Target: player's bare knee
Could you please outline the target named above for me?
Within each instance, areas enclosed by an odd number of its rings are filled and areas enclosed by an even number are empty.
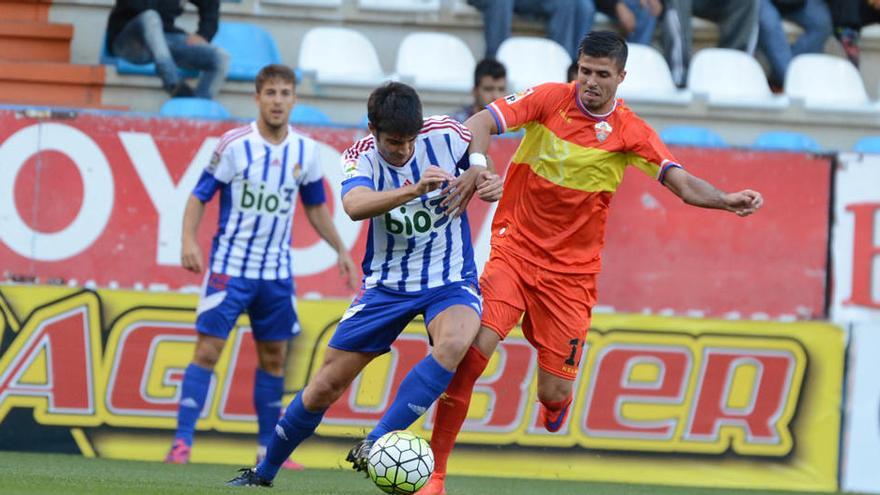
[[[454,369],[463,358],[472,343],[472,339],[470,335],[466,335],[462,333],[458,333],[444,337],[443,341],[437,343],[433,352],[434,359],[443,366],[448,369]]]
[[[572,391],[571,382],[562,379],[550,381],[549,383],[541,383],[539,384],[537,393],[539,401],[543,403],[552,403],[566,400],[571,395]]]
[[[221,339],[207,338],[200,337],[197,341],[193,359],[193,363],[203,368],[209,369],[213,369],[218,361],[225,342]]]

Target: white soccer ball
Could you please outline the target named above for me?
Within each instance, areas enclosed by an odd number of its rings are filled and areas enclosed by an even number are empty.
[[[434,459],[433,454],[427,441],[408,431],[391,431],[378,439],[373,445],[369,453],[368,462],[368,473],[373,482],[384,492],[395,495],[407,495],[415,493],[426,484],[434,468]]]

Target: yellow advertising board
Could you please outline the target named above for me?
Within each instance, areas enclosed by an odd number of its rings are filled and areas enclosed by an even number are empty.
[[[836,490],[844,339],[842,330],[827,323],[711,320],[596,313],[587,342],[570,419],[558,434],[545,432],[538,421],[535,351],[517,330],[502,344],[476,387],[469,416],[450,463],[450,473],[547,478],[805,490]],[[88,456],[160,460],[170,442],[183,371],[193,355],[195,295],[23,286],[0,286],[0,324],[4,325],[0,361],[0,427],[21,430],[20,441],[45,442],[45,450],[74,448]],[[422,321],[410,324],[388,354],[375,360],[327,413],[315,436],[303,444],[296,458],[313,467],[339,467],[349,444],[370,429],[381,416],[407,371],[430,351]],[[247,319],[242,316],[223,351],[198,429],[192,461],[247,464],[253,461],[256,425],[251,398],[256,359]],[[347,301],[300,301],[297,307],[304,333],[294,341],[288,362],[286,402],[316,370]],[[429,438],[434,414],[430,411],[410,429]]]

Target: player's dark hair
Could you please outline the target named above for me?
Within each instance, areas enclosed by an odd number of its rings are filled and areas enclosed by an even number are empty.
[[[288,66],[281,64],[271,64],[263,67],[256,76],[255,83],[256,92],[259,93],[266,82],[273,79],[279,79],[285,82],[291,83],[295,88],[296,84],[296,76],[294,71]]]
[[[478,87],[482,79],[487,76],[491,77],[492,80],[497,79],[506,78],[506,67],[500,62],[491,58],[481,60],[476,66],[474,73],[474,88]]]
[[[591,31],[580,42],[578,54],[596,58],[609,58],[614,61],[619,70],[624,70],[626,63],[628,54],[628,50],[626,42],[618,33],[610,31]]]
[[[397,82],[387,82],[373,91],[370,95],[367,103],[368,111],[368,119],[377,132],[384,132],[404,136],[414,136],[418,134],[423,124],[422,106],[419,97],[413,88],[405,84]]]

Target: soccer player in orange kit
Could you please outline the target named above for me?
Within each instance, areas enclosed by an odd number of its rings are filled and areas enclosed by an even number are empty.
[[[572,391],[596,298],[596,282],[609,204],[629,164],[652,176],[689,205],[724,210],[746,217],[762,206],[762,194],[749,189],[728,194],[686,171],[669,151],[653,129],[616,97],[617,86],[624,80],[628,45],[618,34],[606,31],[588,33],[580,44],[577,79],[570,83],[546,83],[495,101],[465,123],[473,135],[469,148],[471,164],[484,162],[491,136],[521,127],[526,132],[508,169],[502,197],[492,223],[491,253],[480,280],[484,301],[481,330],[439,402],[431,444],[435,457],[435,472],[419,495],[444,495],[447,460],[467,413],[474,384],[484,370],[493,351],[522,317],[522,332],[538,352],[538,393],[543,424],[549,432],[559,431],[567,416],[573,398]],[[453,202],[467,203],[465,193],[449,200]]]

